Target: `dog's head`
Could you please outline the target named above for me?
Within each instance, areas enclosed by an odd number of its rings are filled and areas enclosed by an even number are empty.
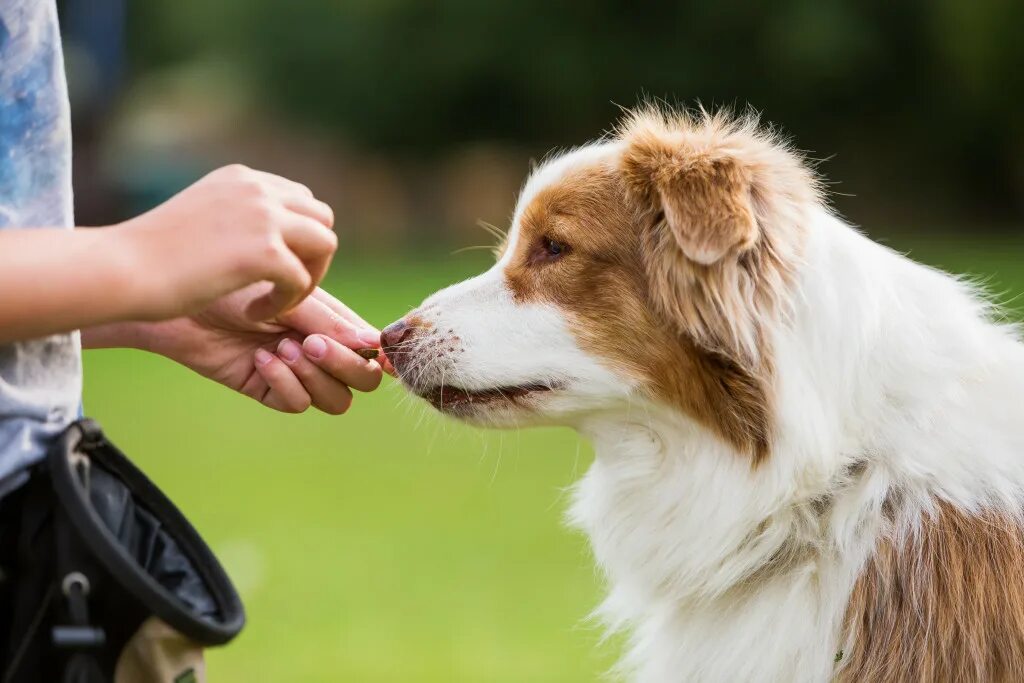
[[[741,451],[759,460],[771,447],[771,323],[784,317],[803,240],[804,213],[818,202],[817,183],[802,161],[772,135],[750,121],[710,115],[669,115],[646,109],[627,117],[615,136],[549,160],[525,184],[498,262],[484,274],[440,291],[382,333],[383,346],[405,385],[443,412],[472,422],[502,426],[552,422],[572,424],[598,411],[630,411],[631,403],[642,399],[675,408]]]

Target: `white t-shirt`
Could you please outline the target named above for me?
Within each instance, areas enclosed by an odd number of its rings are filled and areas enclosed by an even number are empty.
[[[55,3],[51,0],[0,0],[0,229],[72,227],[71,148],[69,107]],[[25,468],[43,458],[54,437],[76,418],[81,399],[81,353],[78,333],[0,345],[0,497],[24,481]]]

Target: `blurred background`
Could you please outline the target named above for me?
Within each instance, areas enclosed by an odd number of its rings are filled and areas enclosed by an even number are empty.
[[[382,327],[435,289],[487,267],[487,252],[461,249],[491,243],[476,221],[505,226],[531,161],[607,131],[624,108],[645,98],[689,105],[755,107],[820,162],[839,212],[872,236],[927,262],[980,276],[1016,316],[1024,286],[1024,4],[1017,0],[711,0],[644,5],[622,0],[567,2],[532,0],[218,0],[61,0],[61,14],[74,119],[76,207],[79,224],[107,224],[146,210],[214,167],[236,161],[301,180],[335,208],[341,247],[326,287]],[[601,593],[583,541],[559,525],[569,486],[588,465],[590,450],[567,431],[484,433],[441,421],[391,387],[360,399],[345,418],[276,416],[161,360],[135,352],[101,351],[86,354],[86,405],[185,509],[221,554],[247,600],[251,624],[236,643],[211,655],[212,681],[595,681],[607,671],[617,652],[585,619]]]

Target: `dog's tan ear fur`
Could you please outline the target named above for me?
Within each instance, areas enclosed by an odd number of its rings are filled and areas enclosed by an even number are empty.
[[[679,247],[688,258],[701,265],[710,265],[730,254],[740,254],[754,246],[758,235],[758,227],[751,201],[751,185],[750,170],[726,150],[703,147],[693,136],[654,125],[635,124],[629,132],[621,166],[630,188],[660,210]]]
[[[771,315],[787,305],[793,272],[799,260],[809,213],[820,203],[819,184],[803,160],[771,131],[760,127],[753,117],[736,119],[724,114],[666,112],[656,108],[643,108],[628,114],[616,133],[622,148],[620,166],[628,198],[645,226],[642,238],[653,304],[685,335],[703,347],[730,358],[743,367],[753,368],[766,362],[763,326]]]

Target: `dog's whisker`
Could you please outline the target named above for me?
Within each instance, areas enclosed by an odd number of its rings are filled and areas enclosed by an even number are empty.
[[[483,220],[477,220],[476,225],[487,232],[498,241],[503,241],[507,239],[507,231],[493,224]]]
[[[467,252],[471,251],[482,250],[486,250],[493,251],[495,247],[492,245],[472,245],[453,250],[450,255],[456,255]]]

